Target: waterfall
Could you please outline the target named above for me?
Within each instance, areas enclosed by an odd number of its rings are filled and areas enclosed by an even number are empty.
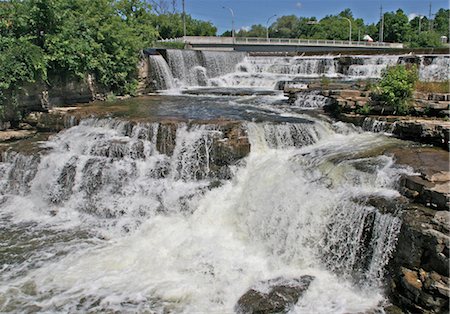
[[[178,85],[183,86],[196,86],[205,84],[205,82],[199,79],[197,72],[199,68],[203,68],[201,58],[201,51],[168,49],[166,53],[167,53],[168,62],[171,69],[174,77],[180,81]]]
[[[377,78],[381,77],[382,71],[386,69],[388,66],[392,66],[397,64],[400,56],[365,56],[354,58],[358,64],[351,64],[348,70],[348,76],[355,78]]]
[[[35,311],[113,311],[230,312],[241,295],[256,281],[278,277],[294,277],[308,274],[316,277],[294,312],[334,312],[340,310],[349,313],[358,313],[377,308],[383,299],[380,286],[385,266],[394,247],[400,223],[394,212],[381,212],[369,202],[374,196],[392,203],[398,194],[394,188],[399,176],[407,170],[395,166],[391,157],[383,156],[358,158],[359,154],[392,141],[378,134],[351,131],[313,118],[298,122],[243,122],[231,124],[191,124],[179,122],[152,123],[89,118],[55,136],[45,143],[45,149],[37,156],[7,152],[0,164],[0,235],[10,240],[5,255],[7,265],[0,279],[0,312],[31,308]],[[33,245],[24,259],[15,257],[20,247],[37,240],[43,245]],[[247,138],[251,149],[247,155],[238,152],[247,146],[239,146]]]
[[[444,81],[450,79],[450,56],[435,56],[431,58],[421,57],[419,69],[419,79],[423,81]]]
[[[363,124],[362,126],[363,130],[373,132],[381,132],[392,133],[395,125],[395,123],[390,123],[373,118],[369,117],[365,117],[367,118],[364,118]]]
[[[246,54],[239,52],[223,52],[205,51],[183,50],[167,49],[167,55],[168,63],[173,75],[178,81],[178,85],[183,87],[192,86],[201,86],[210,85],[208,79],[214,78],[229,73],[235,72],[237,64],[243,60]]]
[[[150,84],[153,88],[158,90],[171,89],[175,87],[174,80],[168,65],[162,56],[158,55],[149,55],[149,76],[152,80]]]
[[[296,97],[293,105],[302,109],[314,109],[321,108],[324,106],[329,105],[330,99],[324,96],[320,95],[318,91],[310,91],[306,92],[300,92],[296,93]]]
[[[183,88],[206,86],[221,87],[235,87],[277,89],[277,82],[286,81],[299,81],[306,79],[326,77],[331,78],[360,79],[379,78],[387,67],[403,62],[403,56],[395,55],[385,55],[348,57],[334,56],[266,57],[253,57],[241,52],[225,52],[184,50],[167,49],[167,63],[159,56],[151,56],[151,68],[155,67],[154,81],[158,89],[172,88],[175,86]],[[419,68],[419,75],[421,80],[430,81],[443,81],[449,78],[448,71],[450,57],[446,56],[422,56]]]

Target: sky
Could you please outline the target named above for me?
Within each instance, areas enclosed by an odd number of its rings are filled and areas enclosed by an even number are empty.
[[[335,15],[347,8],[351,9],[355,18],[363,18],[366,23],[374,23],[378,22],[380,15],[380,5],[383,5],[383,11],[395,11],[400,8],[411,17],[418,15],[424,15],[428,17],[430,1],[432,5],[432,13],[434,13],[440,8],[449,8],[449,4],[448,0],[338,0],[185,0],[186,13],[191,15],[195,18],[212,22],[218,29],[218,36],[231,27],[231,12],[227,9],[223,9],[224,6],[233,9],[235,16],[235,29],[248,28],[254,24],[259,24],[266,25],[268,18],[276,14],[277,16],[292,15],[310,17],[314,16],[319,19],[327,15]],[[273,17],[269,24],[273,23],[277,17]],[[177,0],[180,4],[182,0]]]

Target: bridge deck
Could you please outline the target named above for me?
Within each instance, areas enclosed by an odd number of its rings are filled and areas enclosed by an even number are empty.
[[[242,37],[222,37],[190,36],[180,37],[180,38],[161,40],[161,42],[183,42],[192,47],[221,47],[232,47],[237,45],[242,46],[281,46],[304,47],[310,46],[313,47],[336,47],[374,49],[391,49],[389,48],[396,49],[403,48],[403,44],[399,43],[374,42],[358,41],[328,40],[304,39],[276,38],[264,38]]]

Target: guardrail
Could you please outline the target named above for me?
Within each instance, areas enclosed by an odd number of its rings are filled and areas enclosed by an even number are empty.
[[[358,41],[334,40],[299,39],[281,38],[268,38],[242,37],[224,37],[190,36],[161,40],[161,42],[183,42],[194,45],[196,44],[227,45],[239,44],[240,45],[279,45],[302,46],[326,46],[349,47],[362,47],[385,48],[403,48],[403,44],[399,43],[374,42]]]

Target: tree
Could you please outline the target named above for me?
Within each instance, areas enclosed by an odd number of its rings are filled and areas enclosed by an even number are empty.
[[[426,31],[418,34],[414,34],[411,41],[411,46],[412,48],[421,47],[441,47],[442,45],[439,34],[435,32]]]
[[[248,31],[243,29],[239,30],[239,31],[236,35],[236,36],[241,37],[258,37],[262,38],[266,37],[267,33],[266,32],[266,27],[260,24],[256,24],[258,25],[252,25],[250,29]]]
[[[428,31],[429,27],[429,21],[427,17],[423,16],[417,16],[411,20],[410,23],[411,29],[413,33],[419,34],[419,33],[424,31]]]
[[[271,27],[271,34],[276,33],[275,37],[286,38],[292,38],[296,37],[295,34],[295,29],[297,29],[299,20],[298,19],[295,15],[288,15],[290,16],[285,16],[279,17],[276,21]]]
[[[440,8],[436,14],[433,25],[433,29],[441,36],[445,36],[449,37],[449,31],[450,33],[449,27],[450,13],[450,9],[446,9]]]
[[[389,42],[406,42],[410,37],[411,31],[411,27],[409,23],[408,18],[400,8],[395,12],[388,12],[384,14],[384,36],[383,40]],[[381,26],[378,22],[377,27]]]
[[[162,14],[152,18],[151,21],[152,25],[158,30],[160,38],[174,38],[183,36],[183,20],[181,14]],[[217,29],[211,22],[202,21],[194,19],[189,15],[186,15],[186,30],[188,36],[215,36]]]

